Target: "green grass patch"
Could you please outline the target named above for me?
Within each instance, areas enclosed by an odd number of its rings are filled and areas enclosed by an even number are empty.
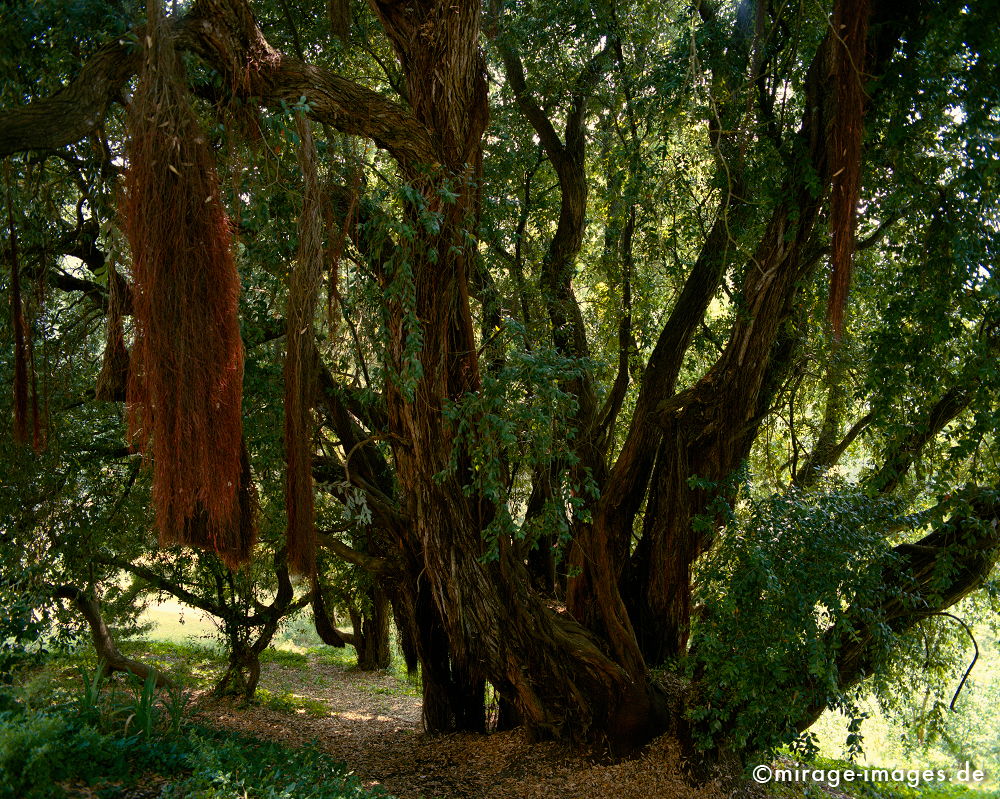
[[[314,657],[320,664],[338,667],[344,670],[356,667],[357,663],[356,651],[353,647],[347,646],[339,648],[326,646],[320,646],[308,649],[308,654]]]
[[[329,716],[329,708],[322,701],[287,692],[272,691],[259,687],[255,692],[254,701],[267,708],[283,712],[292,713],[302,712],[314,716]]]
[[[213,685],[220,676],[225,667],[225,656],[221,648],[192,641],[159,641],[137,640],[125,643],[121,647],[123,653],[139,661],[158,668],[173,679],[190,687],[206,688]]]
[[[308,654],[304,652],[273,648],[269,647],[260,654],[260,662],[263,664],[273,664],[292,669],[305,669],[309,667],[310,658]]]
[[[153,625],[151,634],[159,640],[182,643],[192,639],[206,641],[218,637],[218,629],[209,615],[199,610],[187,606],[173,598],[166,598],[147,607],[140,618],[140,623]]]
[[[404,686],[400,686],[368,685],[363,687],[367,692],[378,695],[387,695],[391,696],[400,695],[405,695]]]

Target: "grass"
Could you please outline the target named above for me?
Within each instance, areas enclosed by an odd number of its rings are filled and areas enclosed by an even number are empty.
[[[150,604],[144,611],[139,620],[140,624],[151,623],[153,632],[151,634],[156,640],[182,644],[195,640],[203,642],[213,640],[217,634],[217,629],[210,616],[203,612],[189,607],[172,598],[165,598],[155,604]]]
[[[884,717],[873,704],[868,708],[870,716],[863,724],[865,755],[854,765],[837,759],[846,736],[846,721],[834,714],[827,713],[816,727],[821,749],[819,768],[876,768],[882,763],[905,771],[944,768],[953,771],[967,759],[988,773],[989,781],[978,786],[933,782],[911,787],[906,782],[841,784],[832,793],[868,799],[981,799],[985,796],[999,796],[996,778],[1000,773],[1000,652],[988,635],[978,636],[983,655],[958,704],[961,713],[949,718],[967,720],[958,738],[976,757],[934,746],[914,747],[915,734],[904,723]],[[335,674],[315,667],[320,665],[344,671],[357,669],[353,647],[335,648],[321,644],[307,614],[303,613],[286,621],[261,657],[262,664],[290,671],[288,683],[301,688],[259,688],[254,699],[264,706],[281,712],[317,716],[329,715],[330,707],[319,699]],[[133,640],[120,646],[126,654],[161,668],[188,687],[209,687],[224,667],[224,654],[211,621],[166,602],[147,611],[148,620],[154,623],[149,640]],[[96,665],[90,649],[60,659],[50,667],[33,670],[21,688],[25,706],[44,711],[53,696],[65,696],[79,687],[79,677],[70,667]],[[420,683],[407,677],[402,659],[396,656],[389,672],[357,683],[361,691],[380,696],[421,696]],[[830,793],[817,785],[769,785],[769,792],[785,799],[826,796]]]
[[[269,663],[292,669],[302,669],[307,667],[310,660],[308,651],[295,651],[273,648],[269,648],[261,653],[260,659],[261,663]]]
[[[86,714],[79,698],[84,691],[79,669],[94,674],[98,665],[92,648],[85,646],[73,652],[49,656],[47,663],[21,671],[17,689],[0,689],[0,799],[55,799],[64,795],[66,786],[103,799],[116,799],[134,785],[162,785],[165,799],[357,799],[384,794],[363,789],[341,766],[313,747],[290,750],[273,743],[190,724],[173,723],[169,696],[158,707],[157,733],[151,722],[138,728],[135,711],[122,711],[120,704],[130,696],[120,674],[105,684],[103,699],[90,702]],[[325,647],[305,622],[293,619],[261,656],[262,664],[280,667],[302,678],[306,694],[273,685],[256,690],[255,702],[284,713],[326,717],[331,709],[319,698],[332,676],[317,664],[345,671],[357,668],[354,649]],[[122,640],[118,645],[125,655],[162,669],[187,690],[211,687],[225,666],[225,652],[216,642],[213,628],[186,618],[182,626],[171,608],[148,612],[154,624],[149,639]],[[403,678],[398,688],[381,684],[361,687],[382,694],[409,693],[415,688]],[[405,675],[401,662],[395,672]]]
[[[321,718],[330,714],[330,709],[324,702],[287,691],[273,691],[263,688],[257,688],[254,697],[254,701],[270,709],[288,713],[303,713]]]

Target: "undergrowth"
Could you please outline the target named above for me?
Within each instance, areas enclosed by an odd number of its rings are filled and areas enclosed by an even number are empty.
[[[58,799],[85,786],[99,799],[118,799],[135,786],[164,782],[160,795],[164,799],[359,799],[387,794],[363,788],[343,765],[311,745],[293,750],[276,743],[190,723],[177,723],[177,718],[164,709],[148,723],[136,724],[136,715],[153,706],[143,685],[129,709],[128,703],[110,704],[96,696],[103,686],[91,675],[76,695],[57,693],[45,708],[34,706],[9,688],[0,692],[0,799]]]

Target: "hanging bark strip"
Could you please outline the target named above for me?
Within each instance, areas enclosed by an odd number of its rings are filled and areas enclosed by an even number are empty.
[[[49,413],[48,402],[48,384],[46,380],[47,370],[43,370],[42,377],[44,396],[40,398],[38,385],[39,381],[33,338],[29,335],[28,340],[29,363],[31,379],[32,422],[33,426],[32,442],[34,451],[38,454],[46,449],[48,440]],[[36,281],[34,295],[32,299],[32,327],[43,324],[46,291],[45,270],[39,269]],[[49,365],[46,356],[46,338],[43,334],[41,338],[44,365]],[[41,248],[43,265],[48,263],[44,241]]]
[[[28,354],[28,362],[30,381],[30,395],[32,426],[32,448],[37,454],[46,449],[47,439],[46,431],[43,425],[38,393],[38,380],[35,362],[34,343],[30,335],[26,339]]]
[[[129,357],[125,342],[122,315],[122,300],[118,283],[120,279],[113,262],[108,262],[108,307],[106,341],[101,370],[95,386],[95,398],[104,401],[114,401],[121,398],[128,381]]]
[[[312,419],[313,389],[315,385],[316,356],[313,335],[313,323],[324,269],[322,200],[317,172],[315,147],[308,121],[302,113],[296,116],[296,129],[300,140],[297,155],[303,178],[303,202],[298,224],[299,243],[298,262],[291,278],[287,311],[286,357],[284,366],[285,396],[286,501],[288,554],[289,569],[311,576],[315,571],[316,542],[312,474]]]
[[[161,544],[184,543],[214,550],[232,566],[249,556],[253,533],[252,519],[244,519],[240,496],[248,491],[241,462],[243,352],[237,312],[240,285],[231,246],[231,229],[221,201],[214,160],[187,93],[182,62],[166,32],[158,2],[150,0],[145,60],[127,121],[130,135],[122,212],[125,231],[131,246],[135,335],[128,386],[129,436],[153,461],[153,493]]]
[[[350,236],[355,236],[358,216],[358,206],[361,189],[362,172],[360,166],[355,166],[350,181],[351,185],[347,195],[347,207],[342,224],[338,226],[335,221],[334,204],[329,194],[324,196],[323,213],[327,229],[337,234],[330,239],[325,257],[328,276],[327,285],[327,298],[326,315],[331,338],[335,336],[337,325],[335,310],[339,311],[341,300],[339,281],[339,267],[345,244]]]
[[[8,215],[11,270],[11,310],[14,338],[14,379],[13,383],[14,403],[14,439],[17,444],[24,444],[27,440],[28,376],[28,355],[26,341],[26,329],[20,283],[20,272],[11,188],[10,163],[8,159],[5,163],[6,198]]]
[[[834,7],[833,22],[836,42],[832,67],[834,83],[836,87],[836,112],[830,135],[830,158],[832,177],[830,224],[832,235],[832,275],[827,315],[835,338],[840,339],[843,329],[843,316],[850,284],[856,222],[856,212],[859,196],[865,98],[864,88],[866,44],[870,14],[870,0],[837,0]]]

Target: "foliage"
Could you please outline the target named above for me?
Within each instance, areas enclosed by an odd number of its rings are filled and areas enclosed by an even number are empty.
[[[67,783],[92,785],[100,797],[114,798],[131,786],[144,784],[152,776],[169,781],[161,795],[186,799],[358,799],[374,795],[361,787],[358,780],[314,746],[295,750],[241,735],[190,725],[149,736],[97,729],[69,704],[54,704],[45,710],[31,709],[8,693],[0,694],[0,799],[52,799],[66,795]]]
[[[158,689],[153,672],[144,680],[131,673],[124,675],[124,692],[121,686],[122,680],[105,676],[101,664],[91,672],[81,666],[76,667],[83,682],[73,703],[82,721],[103,731],[150,738],[157,729],[165,729],[171,733],[179,732],[192,698],[184,686],[176,685]]]
[[[44,636],[49,628],[49,611],[45,597],[39,596],[37,590],[31,590],[38,582],[32,579],[32,571],[36,575],[40,571],[37,567],[17,577],[11,576],[0,581],[0,602],[6,611],[0,615],[0,684],[9,682],[18,668],[36,663],[43,658],[45,653]]]
[[[275,692],[259,687],[254,694],[254,701],[259,703],[263,706],[276,711],[293,713],[301,711],[309,715],[322,717],[328,715],[329,709],[323,702],[305,697],[300,697],[290,692]]]
[[[886,597],[882,571],[893,568],[893,556],[885,540],[886,531],[897,519],[897,508],[892,503],[878,503],[849,485],[828,484],[820,491],[806,493],[794,490],[750,501],[738,513],[710,556],[699,566],[697,598],[700,604],[687,668],[709,687],[689,713],[704,748],[720,737],[735,748],[767,753],[796,740],[809,751],[810,739],[800,739],[796,724],[818,700],[842,710],[854,720],[847,744],[852,752],[860,748],[857,724],[862,719],[853,694],[842,691],[835,659],[837,644],[873,621],[874,649],[886,654],[897,639],[873,612]]]
[[[567,358],[550,348],[530,349],[524,338],[525,330],[514,322],[506,330],[498,329],[493,334],[513,340],[503,369],[485,379],[480,392],[467,394],[444,410],[444,416],[452,425],[463,448],[456,448],[448,471],[438,475],[439,480],[459,469],[457,452],[466,452],[470,462],[464,474],[466,493],[479,493],[497,506],[496,517],[483,534],[488,547],[483,557],[488,560],[498,557],[498,540],[508,538],[532,547],[545,535],[553,535],[564,543],[571,537],[566,511],[585,513],[585,494],[595,489],[577,476],[579,458],[572,445],[577,433],[572,424],[577,405],[573,395],[565,390],[564,381],[580,377],[588,366],[577,359]],[[541,472],[547,474],[549,499],[535,517],[518,520],[528,499],[530,484],[510,481],[511,473],[533,474]]]

